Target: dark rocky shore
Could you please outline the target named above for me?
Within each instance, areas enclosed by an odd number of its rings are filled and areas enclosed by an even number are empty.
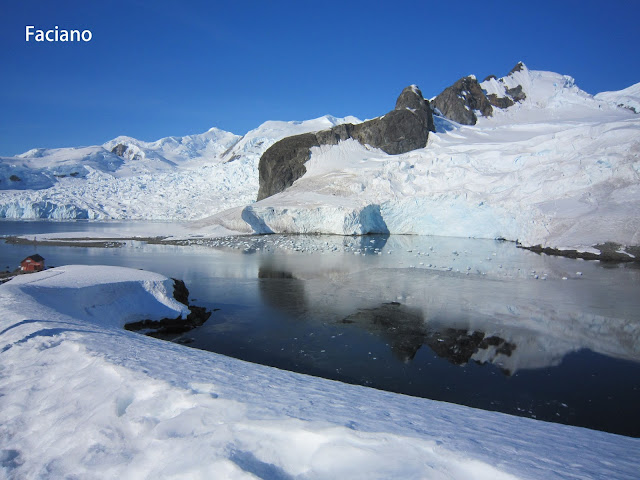
[[[160,320],[145,320],[129,323],[125,325],[125,329],[131,331],[138,331],[147,330],[143,333],[150,336],[165,338],[166,336],[182,334],[204,324],[208,320],[212,313],[204,308],[189,304],[189,292],[183,280],[174,279],[174,290],[173,294],[175,299],[189,308],[190,312],[186,319],[183,319],[179,316],[175,318],[164,318]]]
[[[593,247],[601,252],[598,254],[591,252],[583,252],[575,250],[562,250],[549,247],[543,247],[540,245],[530,246],[526,246],[516,243],[517,248],[525,249],[539,254],[543,254],[558,256],[562,256],[575,259],[596,260],[613,263],[623,263],[640,262],[640,246],[625,246],[612,242],[606,242],[603,244],[596,245]]]

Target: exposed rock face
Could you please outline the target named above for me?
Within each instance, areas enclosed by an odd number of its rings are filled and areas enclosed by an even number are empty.
[[[320,145],[315,133],[306,133],[285,138],[277,142],[264,152],[259,163],[259,190],[257,200],[261,200],[281,191],[292,185],[295,180],[303,176],[306,171],[304,164],[310,157],[310,148]]]
[[[508,95],[512,98],[514,102],[518,102],[523,100],[526,98],[526,94],[523,92],[522,85],[517,85],[516,87],[510,88],[506,88],[505,90],[507,94]]]
[[[494,113],[490,102],[487,98],[476,78],[472,76],[468,76],[461,79],[446,89],[433,100],[434,106],[446,117],[456,122],[467,125],[474,125],[477,121],[477,117],[474,111],[478,111],[484,116],[490,116]]]
[[[518,72],[524,70],[525,66],[523,63],[523,62],[519,61],[510,71],[509,74],[516,72]]]
[[[311,147],[323,145],[336,145],[340,141],[352,138],[363,144],[382,149],[389,154],[398,154],[424,147],[427,142],[429,131],[435,131],[430,105],[416,86],[409,86],[404,89],[397,100],[395,109],[383,116],[357,125],[343,124],[324,131],[303,134],[284,138],[267,149],[260,159],[259,168],[259,190],[257,199],[261,200],[282,191],[291,185],[307,171],[304,164],[309,158]]]
[[[483,82],[494,80],[503,83],[505,95],[500,97],[494,93],[487,95],[474,76],[464,77],[433,99],[433,104],[442,115],[456,122],[467,125],[474,125],[477,121],[476,111],[483,116],[493,116],[493,107],[504,109],[510,107],[526,98],[525,94],[521,85],[509,88],[504,85],[504,78],[497,79],[495,75],[488,75]],[[521,61],[510,70],[509,75],[522,71],[526,68]]]
[[[508,97],[498,97],[495,93],[487,96],[487,98],[492,105],[499,108],[507,108],[514,105],[514,101]]]
[[[124,157],[125,153],[128,148],[129,147],[123,144],[118,144],[112,148],[111,152],[116,154],[117,156]]]

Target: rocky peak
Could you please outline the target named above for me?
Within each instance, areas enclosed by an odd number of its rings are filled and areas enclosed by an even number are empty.
[[[434,106],[446,117],[461,124],[470,125],[474,125],[477,121],[476,111],[485,116],[491,116],[493,113],[493,108],[477,80],[475,76],[468,76],[460,79],[437,96],[433,101]]]
[[[481,85],[473,75],[462,78],[439,94],[432,102],[436,109],[444,116],[460,124],[471,125],[476,124],[478,115],[487,116],[493,116],[493,107],[505,109],[527,98],[522,86],[515,83],[519,82],[514,75],[519,72],[526,72],[527,68],[523,62],[518,62],[511,70],[507,76],[499,79],[494,75],[487,76]],[[493,87],[489,89],[492,93],[487,93],[488,84]]]
[[[525,64],[521,61],[520,61],[510,70],[509,74],[526,70],[526,68]]]
[[[428,101],[424,99],[421,91],[416,85],[412,85],[403,89],[403,90],[397,100],[395,110],[409,109],[413,111],[418,110],[424,110],[429,108]]]

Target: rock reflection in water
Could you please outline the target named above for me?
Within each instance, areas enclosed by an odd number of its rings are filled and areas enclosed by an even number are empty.
[[[267,262],[261,264],[258,272],[259,284],[259,289],[262,301],[267,305],[293,316],[297,316],[308,311],[308,304],[306,300],[304,282],[296,278],[292,272],[282,270],[275,267],[271,263]]]
[[[411,361],[422,346],[426,345],[437,355],[455,365],[464,365],[470,362],[480,349],[486,351],[481,360],[475,359],[476,363],[486,363],[487,358],[495,360],[498,355],[510,356],[516,348],[515,344],[507,341],[495,335],[488,336],[484,332],[450,328],[436,328],[427,323],[421,310],[405,306],[398,302],[389,302],[372,309],[363,309],[342,319],[340,323],[356,325],[384,339],[390,346],[395,357],[406,363]],[[502,368],[503,373],[511,375],[511,370]]]
[[[353,324],[385,339],[390,346],[395,357],[404,362],[410,362],[424,342],[425,336],[423,314],[421,310],[404,306],[397,302],[389,302],[372,309],[363,309],[344,318],[340,323]]]

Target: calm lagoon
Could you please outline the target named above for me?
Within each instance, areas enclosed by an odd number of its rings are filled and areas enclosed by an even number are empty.
[[[36,252],[45,257],[48,266],[71,264],[120,265],[154,271],[185,281],[193,303],[215,310],[206,325],[171,340],[249,361],[384,390],[640,437],[640,270],[636,264],[609,264],[541,255],[516,248],[513,243],[487,240],[407,236],[366,236],[360,237],[271,235],[194,241],[192,245],[161,245],[129,240],[120,248],[92,248],[73,246],[15,245],[0,242],[0,269],[15,269],[22,258]],[[142,228],[140,223],[50,222],[2,222],[0,235],[35,235],[52,232],[78,232],[79,236],[121,234]],[[170,224],[148,224],[148,231],[170,230]]]

